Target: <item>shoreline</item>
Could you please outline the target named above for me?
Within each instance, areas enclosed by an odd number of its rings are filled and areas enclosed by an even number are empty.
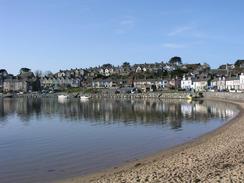
[[[195,182],[238,181],[244,181],[244,133],[242,134],[244,127],[241,122],[244,121],[244,103],[239,101],[218,99],[209,97],[206,100],[225,101],[234,104],[238,105],[239,112],[235,117],[231,119],[224,125],[212,131],[202,135],[190,141],[162,151],[149,155],[149,156],[139,160],[132,161],[118,167],[110,168],[103,170],[99,172],[79,177],[67,178],[69,179],[54,181],[57,183],[75,183],[98,182],[102,183],[109,182],[125,182],[123,183],[132,182],[188,182],[190,181]]]

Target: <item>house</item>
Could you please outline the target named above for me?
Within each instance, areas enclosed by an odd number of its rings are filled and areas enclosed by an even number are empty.
[[[176,67],[169,64],[165,64],[167,65],[163,66],[163,70],[170,72],[176,70]]]
[[[243,90],[244,90],[244,73],[241,73],[240,78],[240,89]]]
[[[225,77],[219,77],[219,79],[217,81],[217,89],[218,91],[222,91],[226,89],[226,81]]]
[[[139,89],[143,91],[144,92],[150,91],[155,89],[156,91],[156,86],[155,81],[149,80],[151,81],[147,80],[137,80],[133,82],[134,87]]]
[[[206,91],[208,88],[208,79],[206,78],[204,79],[197,79],[193,80],[193,87],[191,87],[195,90],[193,91]]]
[[[152,79],[150,80],[137,80],[133,82],[134,87],[139,89],[143,91],[143,92],[152,91],[160,90],[166,87],[166,84],[169,83],[164,81],[166,80],[157,80]]]
[[[190,90],[192,89],[192,78],[191,77],[187,77],[184,75],[181,81],[181,89]]]
[[[105,76],[109,76],[113,74],[113,68],[105,68],[104,70],[104,74]]]
[[[235,89],[233,90],[239,90],[240,88],[240,78],[238,77],[230,77],[226,79],[226,89],[231,90]]]
[[[213,78],[215,79],[211,80],[210,84],[210,88],[216,90],[217,90],[217,84],[218,78]]]
[[[53,85],[51,78],[52,77],[50,77],[44,76],[46,77],[42,77],[40,80],[41,84],[41,88],[44,89],[48,89],[52,87]]]
[[[81,85],[81,81],[83,81],[79,78],[72,78],[71,87],[80,87]]]
[[[65,71],[61,70],[57,73],[57,77],[59,78],[64,77],[66,76]]]
[[[167,85],[171,88],[175,89],[180,88],[181,84],[181,80],[180,79],[176,77],[177,78],[174,78],[170,80],[169,79],[169,84]]]
[[[141,65],[142,66],[137,66],[135,72],[137,73],[142,72],[146,72],[147,70],[147,68]]]
[[[4,79],[3,86],[3,91],[6,92],[27,92],[29,88],[28,82],[24,80],[14,79],[6,79],[5,81]]]
[[[3,87],[4,77],[0,75],[0,92],[4,91],[3,90]]]
[[[137,73],[142,71],[142,68],[139,66],[138,66],[135,71]]]
[[[113,70],[114,72],[113,68],[100,68],[99,72],[100,74],[108,77],[109,76],[113,74],[114,73]]]
[[[74,71],[74,77],[77,78],[83,78],[85,74],[85,70],[83,69],[77,69],[77,67]]]
[[[81,79],[79,78],[60,77],[42,77],[40,80],[41,84],[41,88],[43,89],[52,90],[59,90],[63,88],[74,87],[80,87],[81,85]]]
[[[97,80],[92,81],[92,87],[95,88],[110,88],[118,86],[111,80],[109,79],[103,79],[105,80],[101,79],[97,79]]]
[[[3,85],[4,79],[6,79],[8,75],[7,71],[4,69],[0,69],[0,92],[4,91],[3,90]]]

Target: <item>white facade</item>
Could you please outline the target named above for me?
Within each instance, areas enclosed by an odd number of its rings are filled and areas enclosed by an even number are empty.
[[[196,91],[206,91],[208,88],[208,81],[206,80],[196,80],[198,81],[193,81],[193,89]]]
[[[239,90],[240,88],[240,79],[238,78],[231,78],[227,80],[226,81],[226,89],[231,90],[235,89],[233,90]]]
[[[188,90],[192,89],[192,79],[190,77],[186,78],[185,75],[181,81],[181,88],[184,89]]]
[[[221,76],[217,82],[217,88],[219,91],[227,89],[226,88],[226,81],[225,77],[222,77],[221,79]]]
[[[244,74],[242,73],[241,72],[240,79],[240,89],[243,90],[244,90]]]

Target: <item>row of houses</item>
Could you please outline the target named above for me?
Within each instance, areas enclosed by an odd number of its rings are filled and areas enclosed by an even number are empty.
[[[141,89],[143,91],[153,91],[167,89],[181,89],[191,91],[206,91],[210,89],[218,91],[229,90],[244,90],[244,74],[239,75],[241,76],[233,77],[221,77],[212,79],[207,77],[205,78],[194,78],[190,76],[189,77],[185,76],[181,79],[180,78],[170,79],[145,79],[129,81],[129,82],[125,80],[123,81],[117,81],[117,82],[110,79],[101,79],[92,81],[92,87],[95,88],[117,88],[122,86],[125,87],[131,86],[135,88]]]
[[[170,72],[180,68],[184,70],[193,70],[199,72],[197,71],[202,71],[205,69],[210,68],[208,64],[174,64],[166,63],[160,62],[162,63],[146,64],[148,63],[142,64],[135,64],[131,66],[129,64],[115,67],[110,64],[105,64],[102,66],[91,68],[87,69],[87,70],[91,76],[92,75],[100,74],[104,76],[110,76],[114,74],[123,75],[127,75],[132,72],[139,73],[148,72],[152,73],[156,73],[165,71]]]
[[[224,78],[226,77],[221,77],[217,79],[214,79],[212,82],[211,80],[211,85],[210,85],[212,89],[218,90],[222,91],[220,90],[244,90],[244,74],[239,75],[241,76],[236,77]]]
[[[181,88],[183,89],[190,90],[192,89],[196,91],[205,91],[209,89],[216,90],[214,91],[233,90],[244,90],[244,75],[242,72],[241,75],[234,77],[224,77],[224,76],[212,79],[207,78],[205,79],[193,79],[190,77],[183,77],[181,81]]]
[[[62,77],[58,77],[52,76],[54,77],[44,77],[40,78],[40,82],[41,86],[42,89],[53,90],[59,90],[65,88],[74,87],[78,87],[82,86],[82,82],[81,84],[82,79],[78,77],[76,78],[67,77],[63,76]]]
[[[60,90],[65,88],[74,87],[82,87],[105,88],[114,88],[133,87],[139,89],[144,92],[151,91],[155,91],[167,89],[182,89],[190,91],[205,91],[211,89],[218,91],[229,90],[244,90],[244,74],[239,75],[241,76],[235,77],[228,77],[230,78],[221,77],[213,79],[207,78],[196,78],[188,77],[184,76],[182,79],[178,78],[172,79],[147,79],[135,80],[127,79],[121,80],[103,79],[99,79],[93,80],[89,82],[83,80],[79,78],[59,77],[43,77],[39,79],[34,77],[32,78],[9,77],[3,80],[1,79],[2,77],[0,75],[0,89],[5,92],[12,92],[10,91],[18,92],[20,91],[25,92],[45,90]]]
[[[61,70],[55,74],[51,76],[58,78],[64,78],[62,77],[69,78],[83,78],[86,72],[85,70],[80,68],[81,69],[76,68],[76,69],[65,70]]]
[[[144,92],[148,91],[152,91],[161,90],[167,88],[179,88],[180,86],[180,80],[176,78],[177,79],[172,79],[168,80],[164,79],[148,79],[142,80],[144,79],[136,80],[129,79],[127,80],[120,80],[102,79],[97,79],[92,81],[92,85],[90,85],[94,88],[114,88],[133,87],[139,89]]]

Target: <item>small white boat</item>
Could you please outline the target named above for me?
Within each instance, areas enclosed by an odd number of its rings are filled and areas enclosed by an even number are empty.
[[[80,96],[80,100],[87,100],[91,98],[88,96]]]
[[[67,99],[69,97],[66,95],[58,95],[58,99]]]

